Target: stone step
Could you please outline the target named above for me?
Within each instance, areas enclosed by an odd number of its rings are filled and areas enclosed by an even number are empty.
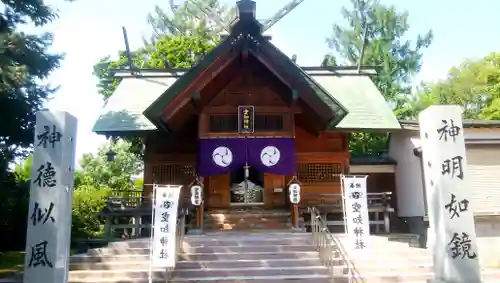
[[[265,216],[290,216],[291,212],[288,210],[276,210],[254,209],[232,209],[226,210],[222,209],[220,210],[210,210],[205,212],[204,215],[207,216],[237,216],[241,215],[258,216],[256,217]]]
[[[181,261],[177,262],[176,269],[180,270],[183,269],[210,269],[233,268],[237,269],[242,268],[286,267],[303,267],[316,266],[320,263],[318,257],[305,257],[303,258],[286,259],[250,260],[237,260],[197,261]],[[137,261],[128,261],[88,262],[70,263],[70,270],[85,270],[89,269],[93,270],[140,269],[149,269],[150,264],[148,259]]]
[[[73,271],[69,272],[69,277],[68,281],[71,282],[121,282],[124,280],[149,280],[149,269],[117,269],[115,270],[83,270]],[[153,280],[167,280],[167,275],[165,270],[160,270],[155,269],[151,273]]]
[[[176,269],[173,274],[174,278],[183,278],[181,279],[189,278],[193,281],[197,281],[201,278],[219,277],[220,278],[249,277],[264,276],[262,277],[283,276],[294,276],[307,275],[311,277],[319,275],[324,276],[328,276],[328,270],[323,266],[319,264],[315,266],[299,267],[247,267],[239,269],[231,268],[210,269],[206,268],[198,269]]]
[[[182,260],[196,261],[233,260],[251,260],[255,259],[264,260],[272,259],[293,258],[301,258],[306,257],[310,258],[314,257],[319,258],[318,252],[314,251],[306,251],[304,252],[283,252],[279,253],[273,252],[232,253],[185,253],[180,255],[179,258]]]
[[[278,252],[315,251],[315,246],[309,245],[277,245],[255,246],[239,245],[241,246],[218,246],[206,245],[194,246],[184,245],[183,249],[185,253],[235,253],[258,252]],[[147,255],[151,252],[149,247],[147,248],[129,248],[125,249],[109,248],[103,248],[88,250],[86,254],[96,256],[129,255]]]
[[[285,283],[296,283],[303,282],[304,279],[309,283],[331,283],[328,277],[322,276],[311,277],[303,276],[290,276],[278,277],[280,276],[267,277],[261,276],[263,277],[246,277],[224,278],[203,278],[199,280],[195,281],[190,281],[191,279],[174,278],[169,280],[169,282],[192,282],[215,283]],[[108,279],[96,281],[80,280],[67,281],[69,283],[150,283],[148,279],[143,279],[116,278],[118,279]],[[151,283],[165,283],[165,280],[163,279],[156,280],[154,279]],[[14,283],[22,283],[19,281],[17,282],[11,282]]]
[[[280,239],[264,240],[266,239],[258,240],[242,240],[234,239],[220,240],[216,239],[205,241],[193,241],[190,239],[186,241],[187,245],[194,246],[207,246],[212,247],[223,246],[221,247],[228,246],[247,246],[255,247],[279,245],[281,246],[312,245],[312,241],[309,241],[301,239],[291,239],[283,238],[285,239]]]
[[[97,263],[120,262],[132,262],[145,261],[149,260],[149,254],[135,255],[128,254],[112,255],[91,255],[83,254],[81,255],[73,255],[70,259],[70,264],[89,263]]]
[[[352,278],[353,282],[374,283],[423,283],[433,279],[434,279],[434,272],[426,272],[414,271],[405,273],[401,272],[382,272],[366,273],[361,275],[357,275]],[[482,272],[481,277],[483,283],[496,283],[500,282],[500,273],[497,271],[488,270]],[[347,274],[343,276],[335,276],[335,282],[348,282],[349,277]]]
[[[209,224],[204,226],[204,229],[208,230],[217,231],[233,230],[240,231],[244,231],[252,229],[255,230],[259,229],[263,230],[268,229],[287,228],[291,228],[291,223],[262,222],[256,223],[251,223],[247,222],[243,223],[232,223],[228,223],[218,224]]]
[[[306,256],[299,258],[288,258],[268,259],[264,260],[259,258],[260,259],[233,260],[201,261],[188,261],[186,260],[177,262],[176,268],[179,270],[184,269],[194,269],[199,268],[201,269],[206,268],[211,269],[232,268],[236,269],[247,268],[270,267],[296,267],[317,266],[319,262],[319,259],[317,255],[313,256]]]
[[[294,282],[296,283],[308,281],[306,282],[311,283],[331,283],[329,275],[284,275],[266,276],[259,275],[255,276],[245,276],[223,277],[213,277],[191,278],[178,278],[176,277],[172,278],[170,282],[192,282],[215,283],[246,283],[244,282],[253,283],[290,283]]]

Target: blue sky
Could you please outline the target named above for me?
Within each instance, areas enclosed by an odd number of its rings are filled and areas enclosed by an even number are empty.
[[[168,9],[167,0],[81,0],[71,3],[64,3],[60,0],[45,1],[59,9],[60,19],[46,28],[54,33],[55,40],[52,50],[66,53],[66,58],[60,69],[55,72],[51,78],[51,83],[62,86],[47,106],[51,109],[68,111],[79,118],[79,126],[77,142],[77,159],[85,152],[95,152],[98,145],[104,142],[104,138],[91,133],[91,128],[103,104],[95,86],[97,81],[92,75],[92,66],[101,58],[109,54],[113,55],[124,46],[121,30],[121,26],[125,26],[128,31],[129,40],[132,48],[139,47],[142,43],[141,36],[150,34],[150,29],[146,21],[146,16],[157,4]],[[409,10],[411,29],[408,34],[408,38],[415,38],[417,34],[425,32],[430,29],[434,30],[435,39],[432,45],[424,54],[424,63],[421,73],[415,78],[415,82],[423,80],[436,80],[444,77],[449,68],[468,58],[478,58],[494,51],[500,51],[500,37],[495,35],[497,12],[500,7],[500,1],[491,0],[463,1],[443,0],[438,1],[424,0],[415,1],[405,0],[382,0],[383,3],[396,5],[399,9]],[[331,33],[332,23],[343,23],[340,11],[341,7],[349,4],[349,0],[306,0],[291,13],[267,32],[273,36],[273,43],[288,55],[297,54],[299,65],[318,65],[324,54],[330,51],[324,39]],[[257,0],[257,18],[262,19],[268,18],[289,0]],[[236,3],[228,0],[224,3]]]

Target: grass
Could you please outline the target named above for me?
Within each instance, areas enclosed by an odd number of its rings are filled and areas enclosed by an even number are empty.
[[[13,276],[17,273],[24,270],[23,268],[25,253],[24,251],[13,251],[9,252],[0,252],[0,278],[4,278]],[[70,253],[71,255],[75,254],[75,250],[71,250]]]
[[[15,275],[18,272],[22,270],[24,261],[24,256],[25,252],[23,251],[14,251],[12,252],[0,252],[0,278],[3,278]]]

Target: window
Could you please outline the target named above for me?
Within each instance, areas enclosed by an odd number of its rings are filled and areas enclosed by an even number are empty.
[[[237,115],[217,115],[213,116],[210,116],[210,122],[209,126],[210,132],[214,133],[231,132],[229,133],[237,132],[238,130],[238,119]]]
[[[276,131],[280,131],[284,130],[284,117],[281,115],[256,115],[255,120],[255,132]]]
[[[343,171],[342,164],[338,163],[306,163],[302,164],[297,164],[297,177],[299,181],[305,184],[324,183],[340,182],[340,175]]]
[[[209,131],[213,133],[238,133],[238,115],[214,115],[210,116],[209,123]],[[254,132],[263,132],[284,131],[284,115],[256,115],[254,119]]]

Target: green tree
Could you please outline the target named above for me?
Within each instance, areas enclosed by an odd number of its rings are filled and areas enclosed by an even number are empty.
[[[436,83],[425,84],[409,103],[400,108],[407,118],[415,118],[419,111],[432,104],[456,104],[462,106],[463,110],[463,115],[465,119],[474,119],[495,120],[500,119],[500,53],[491,53],[483,58],[476,60],[467,60],[450,70],[446,79]]]
[[[235,7],[230,7],[223,5],[217,0],[192,0],[188,1],[184,1],[182,5],[175,5],[172,0],[170,3],[170,13],[156,5],[154,13],[148,14],[148,20],[154,32],[153,41],[163,37],[165,35],[181,36],[196,35],[214,43],[220,39],[220,34],[229,27],[230,23],[236,16],[236,11]],[[203,11],[211,11],[207,13]]]
[[[334,65],[341,62],[352,65],[357,64],[361,60],[361,65],[379,66],[378,74],[372,78],[374,82],[392,108],[396,110],[405,104],[411,91],[411,79],[419,72],[422,62],[422,50],[431,44],[433,37],[432,31],[428,31],[425,35],[418,35],[414,42],[405,39],[409,26],[408,21],[409,13],[397,11],[395,7],[384,5],[376,0],[351,0],[352,8],[343,7],[342,14],[347,22],[346,27],[334,23],[332,35],[326,41],[335,53],[326,55],[322,65]],[[377,149],[386,147],[387,139],[385,135],[366,133],[354,133],[351,138],[351,151],[354,155],[365,153],[362,149]],[[361,59],[363,44],[365,48],[363,58]]]
[[[50,86],[46,81],[49,75],[58,67],[62,56],[58,54],[52,54],[47,51],[52,42],[52,37],[50,33],[45,33],[33,35],[19,31],[20,25],[32,23],[36,26],[41,26],[50,22],[57,17],[56,13],[41,1],[24,1],[2,1],[4,10],[0,15],[0,113],[2,113],[2,122],[0,126],[0,168],[6,169],[7,164],[15,158],[26,154],[26,149],[30,147],[33,141],[33,134],[35,118],[35,112],[41,109],[47,97],[57,89]]]
[[[42,1],[24,0],[1,0],[2,11],[0,13],[0,111],[2,118],[0,125],[0,200],[0,227],[3,239],[0,244],[0,250],[11,249],[22,249],[25,245],[26,222],[28,209],[29,185],[24,179],[29,177],[25,168],[19,171],[22,175],[17,176],[9,170],[9,165],[17,158],[26,157],[33,142],[35,121],[35,113],[42,108],[48,96],[54,92],[56,88],[47,83],[47,78],[59,65],[62,56],[58,54],[53,54],[47,51],[53,41],[50,33],[29,34],[22,31],[22,27],[26,25],[42,26],[56,19],[57,14]]]
[[[16,179],[22,182],[26,182],[30,180],[31,178],[31,172],[32,168],[33,156],[31,153],[29,156],[14,168],[14,172],[16,176]]]
[[[134,176],[140,174],[143,168],[141,160],[134,154],[130,152],[130,144],[123,141],[119,141],[107,146],[101,146],[95,155],[90,153],[88,154],[84,154],[80,162],[80,165],[82,169],[80,184],[80,186],[92,186],[96,188],[109,188],[119,190],[135,189],[135,184],[132,178]],[[108,161],[107,154],[110,149],[116,154],[113,161]]]

